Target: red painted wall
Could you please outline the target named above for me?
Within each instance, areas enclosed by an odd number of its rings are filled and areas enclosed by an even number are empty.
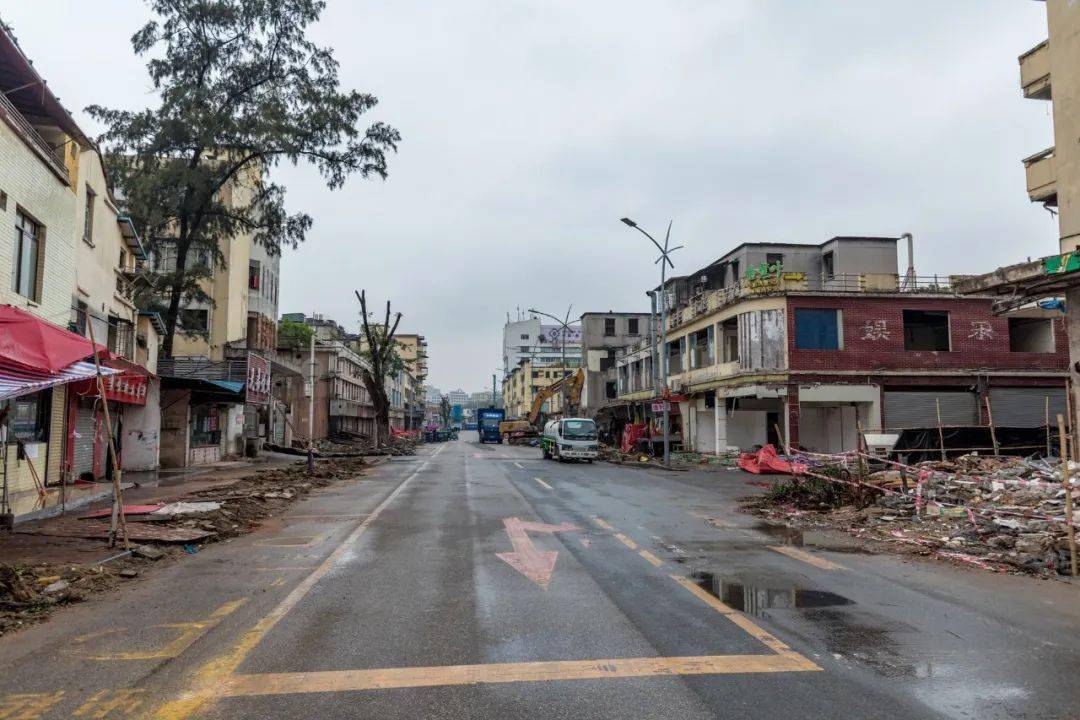
[[[788,296],[788,347],[791,370],[922,370],[947,369],[1042,371],[1065,371],[1068,364],[1068,344],[1063,318],[1054,318],[1054,327],[1056,351],[1051,353],[1022,353],[1009,351],[1008,319],[991,314],[991,300],[960,298],[915,298],[896,295],[883,297],[810,297]],[[795,312],[797,308],[842,309],[843,350],[804,350],[795,348]],[[951,352],[905,351],[903,336],[903,314],[904,310],[941,310],[950,312]],[[888,337],[870,338],[888,333]]]

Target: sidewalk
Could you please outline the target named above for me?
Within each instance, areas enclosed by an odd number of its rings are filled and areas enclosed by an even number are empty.
[[[112,485],[99,483],[92,486],[83,486],[88,499],[76,504],[69,502],[66,513],[17,523],[12,533],[0,533],[0,556],[6,564],[56,563],[61,564],[94,564],[117,553],[101,540],[36,534],[39,530],[58,526],[93,510],[112,507]],[[225,461],[208,466],[143,473],[124,473],[123,496],[125,506],[174,502],[195,492],[229,485],[257,470],[284,467],[297,462],[295,457],[269,454],[265,460],[245,461]],[[80,488],[67,488],[69,493]]]

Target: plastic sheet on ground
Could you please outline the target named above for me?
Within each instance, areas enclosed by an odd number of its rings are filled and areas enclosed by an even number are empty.
[[[805,467],[800,462],[793,462],[777,453],[773,445],[769,444],[754,453],[742,453],[739,457],[738,466],[745,471],[755,474],[793,474],[805,471]]]

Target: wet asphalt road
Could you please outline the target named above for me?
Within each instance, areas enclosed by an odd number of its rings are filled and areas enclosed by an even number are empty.
[[[63,717],[145,718],[491,718],[1074,718],[1080,695],[1080,600],[1078,587],[867,554],[849,540],[780,534],[735,511],[735,499],[752,490],[743,474],[725,471],[668,472],[540,460],[538,449],[476,444],[465,439],[392,460],[361,478],[319,491],[262,532],[214,547],[151,574],[127,590],[61,613],[52,621],[0,641],[0,720]]]

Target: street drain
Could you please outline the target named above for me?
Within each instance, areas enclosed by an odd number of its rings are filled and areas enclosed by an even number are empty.
[[[793,588],[777,588],[752,585],[736,580],[722,578],[714,573],[701,571],[693,573],[692,578],[700,587],[716,597],[730,607],[746,613],[760,616],[768,609],[804,609],[851,605],[855,602],[835,593],[827,591]]]

